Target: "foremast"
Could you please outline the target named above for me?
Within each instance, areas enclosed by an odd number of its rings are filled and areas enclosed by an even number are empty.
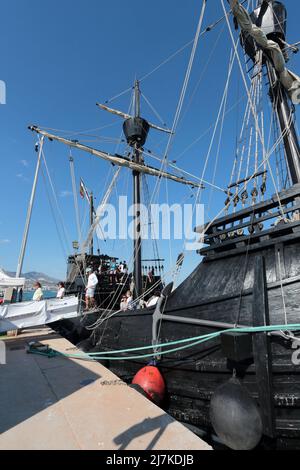
[[[175,182],[194,187],[198,187],[204,189],[202,182],[189,180],[185,178],[166,171],[162,167],[159,169],[145,164],[143,157],[143,147],[147,139],[150,128],[159,131],[172,134],[171,130],[157,126],[141,117],[140,100],[141,93],[138,79],[134,85],[134,110],[133,115],[109,108],[107,106],[97,103],[100,108],[124,119],[123,130],[128,144],[132,149],[131,156],[129,157],[116,154],[113,155],[103,151],[92,148],[82,144],[76,140],[71,140],[48,132],[36,126],[29,126],[30,130],[51,141],[56,141],[64,144],[68,146],[88,153],[107,161],[120,168],[124,167],[132,171],[133,179],[134,224],[134,267],[133,271],[134,289],[134,298],[137,299],[143,295],[142,260],[141,215],[141,174],[145,174],[156,177],[170,180]],[[91,209],[90,214],[90,220],[91,228],[88,238],[90,244],[91,254],[93,249],[92,238],[95,227],[100,221],[100,217],[95,215],[91,199],[90,204]],[[118,169],[116,174],[120,174]]]
[[[133,172],[133,199],[135,211],[134,215],[134,280],[135,288],[134,297],[139,298],[143,292],[142,271],[142,250],[141,227],[141,211],[140,207],[141,201],[141,174],[135,170]],[[128,129],[131,124],[135,125],[139,123],[140,121],[143,126],[145,138],[149,129],[149,124],[147,129],[146,121],[142,122],[140,115],[140,92],[139,83],[136,79],[134,91],[135,116],[128,121],[125,121],[124,126],[124,131],[127,138]],[[144,144],[142,136],[141,139],[134,142],[134,154],[133,159],[135,163],[140,164],[142,163],[142,153],[141,148]]]

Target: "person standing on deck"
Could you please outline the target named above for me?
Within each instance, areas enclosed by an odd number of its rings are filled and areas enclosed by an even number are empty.
[[[121,311],[126,311],[128,307],[127,302],[127,296],[125,295],[123,295],[121,299],[120,308]]]
[[[65,287],[63,282],[61,282],[58,284],[58,288],[57,297],[59,299],[63,299],[65,295]]]
[[[149,284],[153,284],[154,280],[155,271],[153,266],[152,269],[149,271],[147,276]]]
[[[127,291],[126,295],[127,301],[127,310],[134,310],[135,308],[135,304],[133,300],[133,295],[131,291],[129,291],[131,290]]]
[[[124,262],[120,264],[119,269],[120,267],[121,276],[120,280],[122,284],[123,283],[126,282],[128,275],[128,270],[127,265],[125,260]]]
[[[110,262],[109,275],[110,273],[110,284],[113,284],[115,282],[117,269],[117,263],[115,258],[113,258]]]
[[[94,307],[95,305],[95,290],[98,283],[98,279],[97,276],[94,271],[90,268],[88,268],[86,272],[89,274],[88,279],[88,283],[86,289],[86,309],[88,310]]]
[[[34,286],[35,290],[32,301],[39,301],[43,300],[43,293],[41,283],[37,282],[36,282]]]

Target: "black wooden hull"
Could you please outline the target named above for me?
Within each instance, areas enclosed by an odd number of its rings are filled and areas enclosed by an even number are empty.
[[[222,330],[222,324],[236,324],[248,326],[300,324],[300,184],[279,195],[283,206],[278,213],[279,200],[277,196],[265,202],[218,220],[208,228],[205,241],[209,246],[200,252],[205,257],[196,269],[167,299],[159,332],[159,342],[166,343]],[[252,338],[253,348],[253,360],[232,364],[223,351],[220,338],[162,356],[159,365],[167,386],[167,393],[164,408],[177,419],[203,429],[212,430],[209,412],[211,398],[220,385],[224,384],[232,377],[233,369],[237,369],[238,375],[244,386],[260,407],[264,423],[264,433],[274,445],[300,449],[300,350],[296,350],[300,344],[279,336],[264,337],[263,341],[257,341],[255,334]],[[77,343],[90,335],[88,346],[93,351],[108,351],[152,345],[153,310],[141,310],[114,314],[101,312],[85,317],[84,321],[68,321],[58,326]],[[106,361],[105,365],[129,383],[140,368],[151,359]],[[85,324],[92,324],[100,313],[110,317],[91,334],[85,328]],[[289,219],[282,223],[270,225],[270,220],[279,217],[282,221],[282,210]],[[262,297],[268,299],[267,306],[261,306],[257,298],[261,283]],[[262,259],[263,277],[257,276],[257,267],[260,263]],[[263,230],[261,221],[268,223],[270,228]],[[259,355],[259,345],[268,344]],[[245,235],[245,230],[249,230],[250,235]],[[268,414],[272,417],[267,424]],[[215,322],[208,326],[207,322]]]
[[[222,354],[219,342],[215,341],[188,351],[168,355],[162,358],[159,366],[167,385],[167,399],[165,405],[166,410],[179,421],[186,422],[202,429],[210,429],[209,407],[211,398],[216,389],[231,378],[232,373],[228,368],[227,360]],[[274,400],[276,409],[277,438],[281,440],[292,439],[290,445],[300,448],[300,366],[292,366],[292,355],[294,350],[287,344],[275,339],[272,343]],[[102,340],[95,350],[121,349],[151,344],[152,315],[150,314],[124,315],[113,318],[107,327]],[[199,327],[183,325],[174,329],[174,324],[166,323],[162,329],[161,341],[170,341],[181,338],[201,335],[214,330]],[[129,383],[137,371],[149,361],[135,360],[137,361],[110,361],[108,365],[111,370]],[[243,384],[255,399],[258,399],[257,382],[255,366],[251,365],[246,370],[242,380]]]
[[[211,262],[203,261],[194,272],[169,298],[165,310],[165,315],[181,316],[187,318],[229,323],[253,326],[252,318],[254,263],[258,253],[254,251],[248,255],[245,282],[243,271],[245,264],[244,255],[225,257]],[[159,366],[167,384],[167,395],[164,407],[172,415],[179,420],[203,429],[211,429],[209,414],[210,401],[213,394],[220,385],[225,383],[232,377],[232,369],[220,346],[220,338],[185,350],[162,356]],[[300,366],[293,364],[292,356],[295,351],[292,346],[292,342],[279,337],[271,337],[273,395],[276,419],[276,435],[277,443],[294,448],[300,448]],[[300,322],[300,242],[293,243],[279,246],[274,245],[258,252],[266,259],[270,321],[272,325],[285,325],[282,291],[283,289],[288,324]],[[152,344],[152,329],[153,309],[118,314],[103,323],[91,338],[91,348],[95,351],[117,350],[148,345]],[[160,332],[161,343],[197,336],[221,330],[217,328],[163,321]],[[150,360],[110,361],[106,364],[115,373],[129,383],[137,371]],[[244,370],[239,371],[243,385],[259,403],[259,398],[255,363],[245,365]],[[279,274],[277,262],[278,252],[284,261],[284,272]],[[244,288],[241,296],[242,284]]]

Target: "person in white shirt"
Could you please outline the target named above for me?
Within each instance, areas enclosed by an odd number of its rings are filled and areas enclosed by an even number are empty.
[[[63,282],[61,282],[58,284],[58,288],[57,297],[59,299],[63,299],[65,295],[65,287]]]
[[[35,286],[34,284],[35,290],[33,297],[33,301],[39,301],[43,300],[43,293],[41,284],[38,282],[36,282]]]
[[[126,279],[128,274],[128,270],[127,265],[125,260],[124,262],[119,265],[120,272],[121,274],[121,278],[120,276],[121,283],[125,283],[127,279]]]
[[[88,279],[88,283],[86,289],[86,309],[88,310],[94,307],[95,305],[95,290],[98,283],[98,279],[97,276],[94,271],[90,268],[88,268],[86,272],[89,274]]]
[[[122,295],[120,306],[120,310],[122,311],[126,311],[128,307],[127,304],[127,298],[125,294],[123,297]]]
[[[127,310],[133,310],[135,309],[135,305],[133,301],[133,295],[131,291],[127,291],[126,295],[127,301]]]
[[[149,300],[146,304],[147,309],[148,308],[156,306],[157,303],[159,298],[160,298],[160,293],[159,291],[155,291],[154,294]]]

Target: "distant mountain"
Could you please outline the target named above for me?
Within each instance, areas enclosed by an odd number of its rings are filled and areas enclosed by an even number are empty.
[[[44,273],[38,272],[29,272],[27,273],[23,273],[22,276],[26,278],[25,288],[32,288],[33,286],[37,281],[41,283],[43,287],[47,287],[51,288],[56,287],[59,280],[49,276]],[[17,272],[13,272],[5,271],[7,275],[12,276],[10,277],[15,277],[16,273]]]

